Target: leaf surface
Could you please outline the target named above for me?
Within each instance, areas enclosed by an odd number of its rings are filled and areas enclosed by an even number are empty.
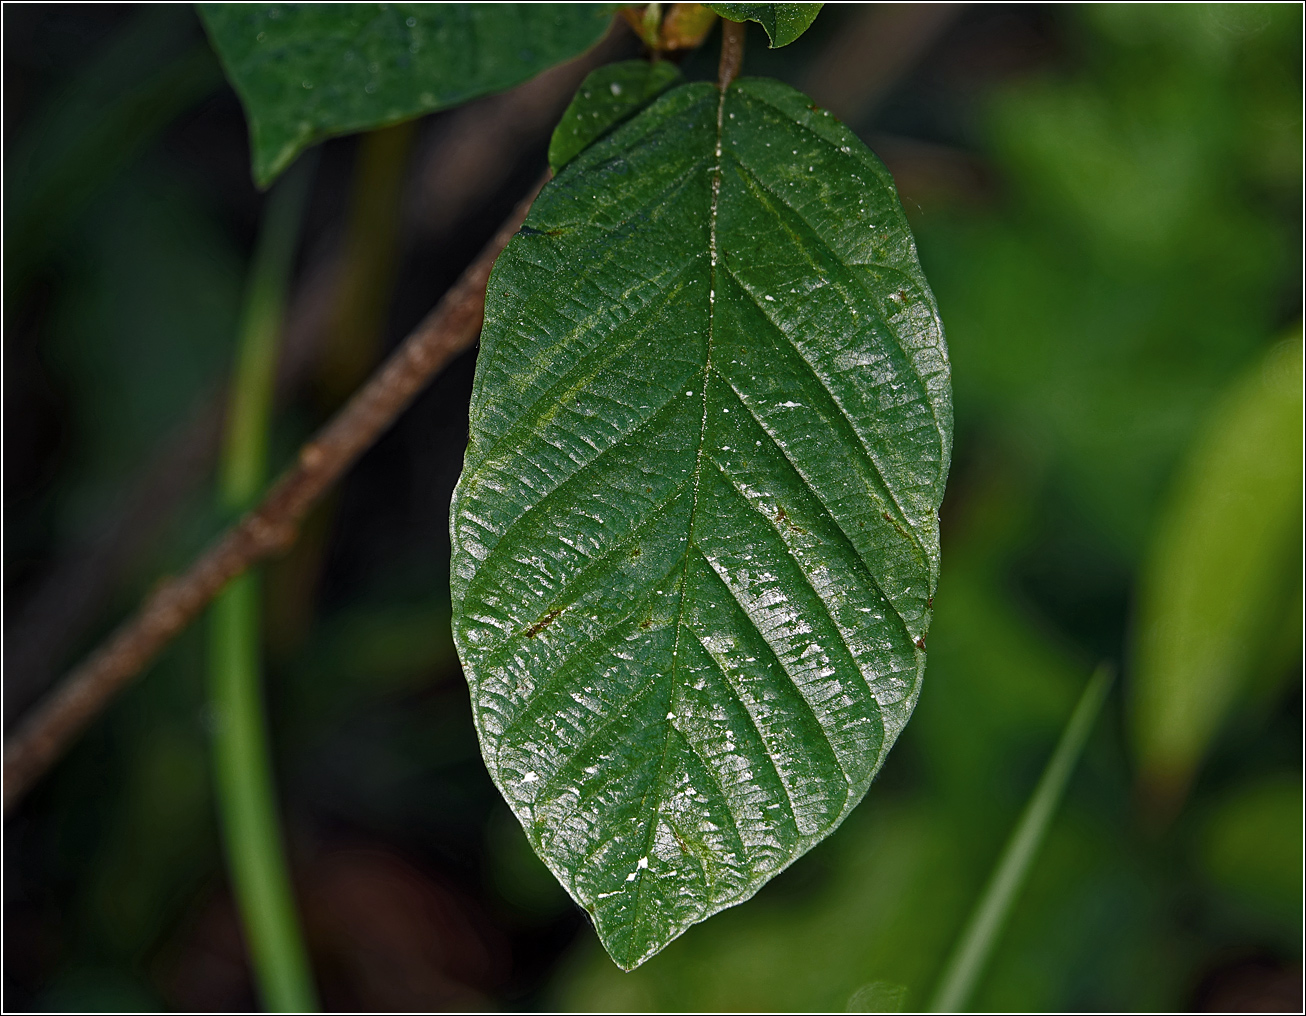
[[[667,61],[629,60],[606,65],[590,73],[582,83],[554,131],[548,153],[549,165],[555,174],[579,152],[623,121],[631,117],[660,94],[683,80],[679,68]]]
[[[200,4],[200,13],[226,72],[242,101],[249,121],[254,178],[265,187],[306,147],[326,137],[391,124],[517,85],[547,68],[577,55],[601,39],[611,19],[611,4],[308,3],[302,4]]]
[[[753,21],[760,24],[767,33],[771,48],[778,48],[792,43],[808,29],[824,5],[823,3],[733,3],[710,3],[705,5],[722,17],[735,22]]]
[[[683,84],[577,156],[539,196],[523,228],[499,258],[489,287],[465,464],[452,507],[454,632],[487,765],[539,855],[592,918],[609,953],[626,970],[635,967],[692,924],[747,897],[836,827],[864,794],[917,700],[938,560],[937,516],[952,443],[949,368],[940,321],[888,172],[852,133],[798,92],[771,80],[741,79],[722,96],[711,84]]]

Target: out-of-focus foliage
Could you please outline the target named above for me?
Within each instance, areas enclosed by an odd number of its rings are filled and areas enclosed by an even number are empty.
[[[327,136],[391,124],[510,87],[587,49],[603,35],[611,18],[610,4],[281,4],[201,4],[201,12],[223,64],[242,99],[249,120],[254,176],[265,187],[307,146]]]
[[[1284,774],[1255,780],[1227,792],[1213,802],[1203,819],[1196,842],[1200,869],[1242,911],[1242,918],[1266,926],[1291,949],[1296,943],[1300,928],[1302,881],[1302,781]]]
[[[1296,82],[1295,10],[1269,4],[1257,32],[1234,31],[1206,7],[1166,8],[1164,16],[1142,4],[1085,8],[1084,70],[1010,88],[991,107],[988,138],[1010,196],[1003,218],[958,221],[921,244],[950,293],[947,323],[958,347],[958,404],[977,423],[1007,431],[1046,464],[1047,476],[1105,538],[1105,548],[1132,564],[1141,552],[1158,495],[1204,406],[1275,328],[1280,288],[1288,271],[1291,239],[1266,204],[1266,184],[1295,188],[1300,166],[1268,181],[1258,152],[1299,145],[1300,121],[1285,117],[1285,82]]]
[[[1140,580],[1132,702],[1133,733],[1143,781],[1158,807],[1170,805],[1185,791],[1194,770],[1232,705],[1245,694],[1250,679],[1270,661],[1272,681],[1283,677],[1283,662],[1275,651],[1283,628],[1296,643],[1301,631],[1302,346],[1300,332],[1262,356],[1224,395],[1177,477],[1169,505],[1161,513]]]
[[[237,318],[242,281],[241,257],[194,195],[162,165],[140,169],[105,196],[105,200],[89,214],[66,263],[69,294],[55,318],[47,349],[50,364],[70,391],[81,461],[63,509],[69,525],[86,524],[93,513],[104,511],[107,497],[127,472],[158,446],[159,435],[185,424],[198,398],[213,388],[228,355]]]
[[[194,36],[189,13],[172,5],[161,5],[146,12],[74,79],[61,87],[5,153],[6,293],[13,293],[63,235],[65,227],[85,211],[88,204],[167,123],[221,83],[221,72],[210,48]]]

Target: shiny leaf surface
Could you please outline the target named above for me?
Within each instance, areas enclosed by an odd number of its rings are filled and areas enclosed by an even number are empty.
[[[612,4],[499,4],[348,3],[342,4],[200,4],[200,13],[224,67],[245,108],[249,123],[254,177],[265,187],[306,147],[326,137],[391,124],[517,85],[548,67],[574,57],[598,41],[610,23]]]
[[[742,79],[723,96],[710,84],[683,84],[577,156],[543,192],[492,275],[470,417],[470,441],[452,512],[454,635],[467,676],[487,767],[542,858],[592,917],[607,949],[621,967],[634,968],[695,922],[744,899],[835,828],[863,796],[918,698],[939,559],[937,515],[951,451],[948,357],[936,308],[888,172],[854,135],[799,93],[774,81]]]

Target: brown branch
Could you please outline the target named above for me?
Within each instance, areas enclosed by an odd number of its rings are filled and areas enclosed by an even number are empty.
[[[722,19],[722,36],[718,78],[718,86],[721,91],[725,91],[738,75],[743,61],[746,28],[745,24]]]
[[[301,450],[297,463],[276,482],[259,505],[220,536],[181,577],[164,582],[125,623],[82,663],[27,717],[6,746],[4,758],[4,809],[7,814],[117,692],[148,665],[170,641],[194,620],[227,583],[254,565],[295,542],[298,525],[309,509],[395,420],[441,367],[475,343],[483,321],[485,290],[494,261],[525,218],[538,187],[518,207],[461,277],[415,330],[332,419]]]

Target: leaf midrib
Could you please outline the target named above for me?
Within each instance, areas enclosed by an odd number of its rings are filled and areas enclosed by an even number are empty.
[[[729,87],[721,87],[717,104],[712,192],[709,216],[709,315],[703,372],[700,377],[703,410],[692,484],[690,516],[688,521],[673,648],[671,675],[671,713],[677,713],[680,697],[678,675],[681,634],[684,629],[685,598],[697,510],[708,419],[708,384],[712,367],[712,353],[715,334],[715,292],[718,257],[717,236],[718,207],[721,188],[724,110]],[[649,857],[656,829],[656,821],[647,804],[648,795],[655,794],[654,809],[660,807],[666,776],[666,764],[670,750],[673,722],[667,718],[662,753],[657,775],[639,810],[646,818],[646,832],[641,857]],[[644,876],[651,868],[638,868],[635,889],[635,911],[632,923],[632,938],[637,940],[640,934],[645,880]],[[710,881],[704,861],[696,855],[706,884]],[[734,817],[733,812],[723,794],[723,802]]]

